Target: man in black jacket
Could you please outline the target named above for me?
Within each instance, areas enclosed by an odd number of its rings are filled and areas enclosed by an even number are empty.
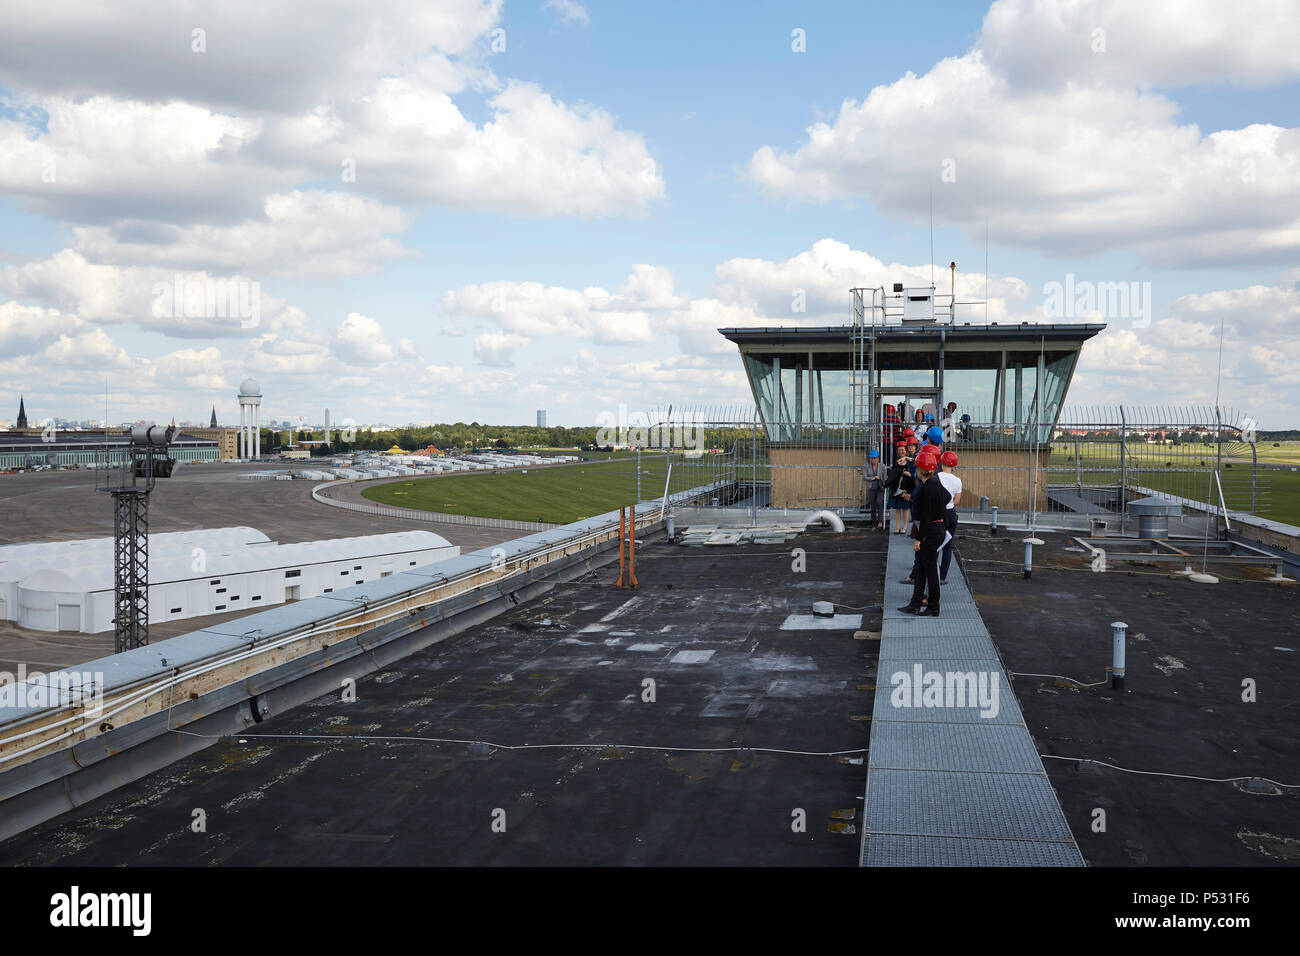
[[[914,549],[918,554],[921,573],[916,576],[912,598],[908,605],[898,609],[902,612],[922,616],[939,616],[940,604],[940,587],[937,560],[946,532],[946,510],[951,497],[936,475],[938,461],[932,454],[926,453],[917,458],[918,488],[913,497],[915,504]],[[922,599],[928,595],[928,604],[922,607]]]

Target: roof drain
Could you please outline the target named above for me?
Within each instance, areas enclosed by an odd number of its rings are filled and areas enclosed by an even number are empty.
[[[836,533],[843,533],[845,529],[844,521],[837,515],[831,511],[827,510],[819,510],[809,515],[804,522],[806,526],[824,522]]]
[[[263,722],[264,712],[265,714],[264,706],[259,700],[258,696],[255,695],[249,698],[249,706],[252,718],[255,723],[259,723]]]

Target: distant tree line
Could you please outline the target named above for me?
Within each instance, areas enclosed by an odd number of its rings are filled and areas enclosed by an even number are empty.
[[[1118,429],[1092,430],[1080,435],[1072,434],[1067,430],[1058,431],[1054,441],[1058,443],[1113,443],[1122,440],[1129,444],[1144,444],[1149,440],[1164,441],[1172,445],[1213,445],[1217,439],[1214,431],[1190,431],[1131,428],[1122,432]],[[1300,439],[1300,432],[1269,432],[1257,431],[1256,442],[1261,444],[1275,441]],[[1224,443],[1232,443],[1239,440],[1237,431],[1225,427],[1222,436]]]
[[[407,451],[414,451],[431,445],[443,451],[463,451],[468,448],[494,448],[499,449],[533,447],[563,448],[588,447],[595,441],[596,427],[578,428],[522,426],[503,426],[458,422],[450,424],[378,430],[358,427],[352,442],[343,441],[339,429],[332,429],[330,446],[313,446],[313,454],[333,454],[356,450],[370,450],[385,451],[395,446]],[[264,449],[273,452],[285,446],[286,432],[269,432]],[[323,441],[325,432],[302,430],[295,433],[295,441]]]

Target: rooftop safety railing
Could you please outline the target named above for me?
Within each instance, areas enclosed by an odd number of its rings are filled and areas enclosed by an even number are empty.
[[[1050,422],[1037,422],[1031,409],[1026,422],[1004,422],[975,407],[941,424],[945,448],[958,454],[957,473],[965,482],[960,509],[970,517],[997,507],[1006,518],[1032,525],[1070,517],[1082,523],[1111,516],[1121,528],[1130,502],[1154,494],[1207,503],[1211,512],[1227,510],[1268,517],[1274,512],[1270,480],[1277,468],[1262,460],[1254,420],[1237,410],[1199,406],[1067,406]],[[709,484],[719,488],[717,506],[752,510],[829,508],[843,514],[858,514],[870,508],[865,472],[873,448],[887,468],[895,460],[894,443],[912,423],[856,422],[847,414],[836,420],[773,423],[762,421],[753,406],[653,410],[640,434],[631,435],[633,449],[606,466],[623,476],[629,497],[642,497],[655,481],[672,489]]]

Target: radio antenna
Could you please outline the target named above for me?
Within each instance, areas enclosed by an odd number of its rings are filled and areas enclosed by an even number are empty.
[[[935,284],[934,267],[934,231],[933,208],[933,191],[931,190],[929,194],[930,236],[931,282],[932,293]]]

